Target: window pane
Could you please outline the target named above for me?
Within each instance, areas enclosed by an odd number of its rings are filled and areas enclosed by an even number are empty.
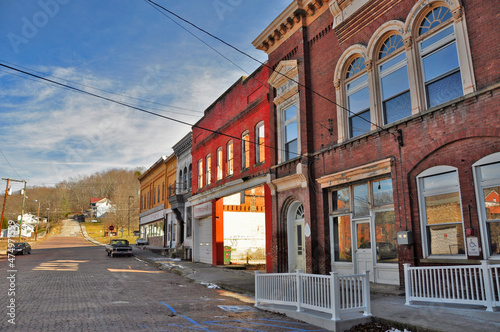
[[[257,142],[258,144],[256,148],[256,159],[257,163],[263,162],[265,159],[265,149],[264,151],[265,144],[265,140],[264,125],[261,125],[257,128],[256,132]]]
[[[498,222],[489,222],[491,223],[487,223],[489,238],[490,251],[491,255],[499,255],[500,253],[500,223]]]
[[[386,180],[377,181],[372,183],[373,195],[373,203],[374,207],[384,206],[393,204],[393,196],[392,179],[384,179]]]
[[[424,57],[423,58],[424,73],[425,79],[425,83],[441,75],[459,67],[458,58],[456,47],[456,43],[452,43]]]
[[[297,140],[294,140],[290,142],[285,144],[285,160],[289,160],[294,158],[298,156],[298,151]]]
[[[298,136],[297,135],[297,122],[295,121],[286,126],[285,129],[285,143],[294,140],[296,140]]]
[[[349,199],[349,189],[347,188],[346,188],[338,190],[332,192],[332,211],[334,212],[349,211],[350,206]]]
[[[357,58],[353,60],[348,68],[346,75],[346,78],[352,77],[352,76],[361,71],[365,69],[365,62],[364,58],[360,57]]]
[[[405,60],[406,59],[406,55],[404,52],[399,55],[383,63],[380,67],[380,72],[382,73],[393,66]]]
[[[421,50],[423,50],[423,51],[428,47],[450,35],[454,34],[454,29],[452,24],[451,26],[438,33],[434,34],[430,37],[423,41],[422,40],[421,46]]]
[[[368,190],[368,186],[367,184],[363,184],[363,185],[354,186],[353,188],[354,202],[354,216],[358,217],[361,216],[368,216],[369,214]]]
[[[426,91],[428,99],[428,107],[433,107],[463,95],[463,91],[460,72],[457,72],[453,74],[435,82],[426,86]]]
[[[351,236],[351,222],[350,217],[347,215],[333,218],[334,245],[334,249],[335,261],[339,261],[352,262]]]
[[[370,107],[369,96],[368,87],[366,87],[348,96],[348,106],[351,113],[350,114],[354,113],[358,113],[358,112],[366,109]]]
[[[365,74],[351,81],[347,84],[346,85],[346,90],[348,94],[354,87],[355,87],[362,84],[367,84],[367,75]]]
[[[370,223],[358,223],[357,225],[356,223],[357,241],[357,248],[362,249],[371,249],[370,227]]]
[[[423,180],[423,190],[429,190],[446,187],[458,186],[458,181],[456,172],[447,172],[449,173],[444,173],[436,175],[425,177]]]
[[[452,225],[432,226],[428,227],[429,232],[430,250],[430,255],[450,255],[463,254],[465,253],[464,246],[463,233],[463,229],[461,224],[455,224],[457,225]]]
[[[287,121],[296,117],[297,113],[297,107],[298,106],[294,105],[284,111],[285,115],[285,121]]]
[[[485,188],[483,190],[485,210],[486,210],[486,220],[500,220],[500,186],[495,187]]]
[[[405,66],[380,79],[381,80],[382,90],[382,95],[383,101],[398,94],[404,91],[409,90],[409,85],[407,67]]]
[[[481,180],[487,180],[498,179],[500,182],[500,163],[496,163],[492,164],[483,166],[480,167],[481,173]]]
[[[427,14],[423,20],[420,26],[419,31],[419,36],[434,28],[438,26],[452,17],[450,10],[446,7],[437,7]]]
[[[390,54],[394,52],[405,45],[404,44],[402,38],[400,35],[393,35],[386,39],[379,52],[379,59],[381,59]]]
[[[411,115],[411,99],[410,92],[408,91],[395,97],[387,100],[383,102],[384,120],[386,124],[394,122],[409,116]]]
[[[361,113],[359,113],[355,116],[350,117],[349,119],[350,131],[351,137],[355,137],[362,134],[369,132],[371,128],[370,117],[370,112],[368,109],[368,111]]]
[[[375,215],[376,242],[377,258],[377,262],[388,263],[398,263],[397,238],[394,210],[389,210],[391,211],[376,212]]]
[[[425,197],[425,208],[427,219],[427,224],[459,223],[463,222],[462,221],[461,206],[460,201],[460,197],[458,192],[437,195]]]

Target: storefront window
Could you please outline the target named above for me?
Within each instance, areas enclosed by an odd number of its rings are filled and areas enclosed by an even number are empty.
[[[351,221],[349,215],[333,217],[334,247],[334,251],[335,261],[346,262],[351,262],[352,260],[351,230]]]
[[[376,245],[377,254],[376,258],[378,263],[395,263],[398,261],[397,240],[397,235],[394,210],[390,210],[388,211],[378,211],[374,213],[375,217]]]
[[[369,211],[368,190],[368,186],[367,184],[364,184],[356,186],[353,187],[354,201],[353,200],[354,206],[354,217],[360,217],[367,216],[369,215]]]

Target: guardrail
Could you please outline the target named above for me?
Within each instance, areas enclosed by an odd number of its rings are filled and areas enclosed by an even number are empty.
[[[296,307],[296,310],[300,312],[306,309],[328,313],[332,315],[332,320],[336,321],[340,320],[340,314],[344,312],[363,312],[363,316],[371,316],[370,295],[369,270],[365,274],[347,275],[340,276],[335,272],[331,272],[330,276],[326,275],[306,274],[300,270],[295,273],[276,273],[264,274],[257,271],[255,275],[255,306],[259,307],[262,304],[269,304],[291,306]]]
[[[488,261],[481,261],[481,265],[471,266],[452,266],[430,267],[411,267],[410,264],[404,264],[406,303],[408,306],[411,301],[417,301],[480,305],[486,306],[486,310],[492,312],[494,307],[500,306],[500,265],[489,265]]]

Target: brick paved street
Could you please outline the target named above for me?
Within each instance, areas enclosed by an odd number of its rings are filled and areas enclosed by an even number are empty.
[[[0,299],[4,311],[0,325],[1,331],[194,331],[317,331],[321,329],[281,316],[255,310],[252,303],[244,297],[226,291],[210,289],[173,273],[163,272],[133,257],[121,257],[111,258],[106,255],[103,247],[91,245],[80,237],[51,237],[34,246],[31,255],[15,256],[15,296],[7,295],[12,285],[8,279],[10,267],[5,259],[1,260]],[[15,298],[15,325],[8,322],[9,303]]]

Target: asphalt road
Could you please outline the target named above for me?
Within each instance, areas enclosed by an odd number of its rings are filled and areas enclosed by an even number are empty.
[[[66,224],[61,236],[52,237],[34,246],[31,255],[15,256],[15,260],[0,260],[0,308],[4,311],[0,324],[0,331],[163,331],[317,331],[321,329],[278,315],[256,310],[251,299],[226,291],[210,289],[203,285],[192,283],[187,279],[176,274],[161,271],[134,257],[108,257],[103,247],[91,245],[76,233],[72,222]]]

